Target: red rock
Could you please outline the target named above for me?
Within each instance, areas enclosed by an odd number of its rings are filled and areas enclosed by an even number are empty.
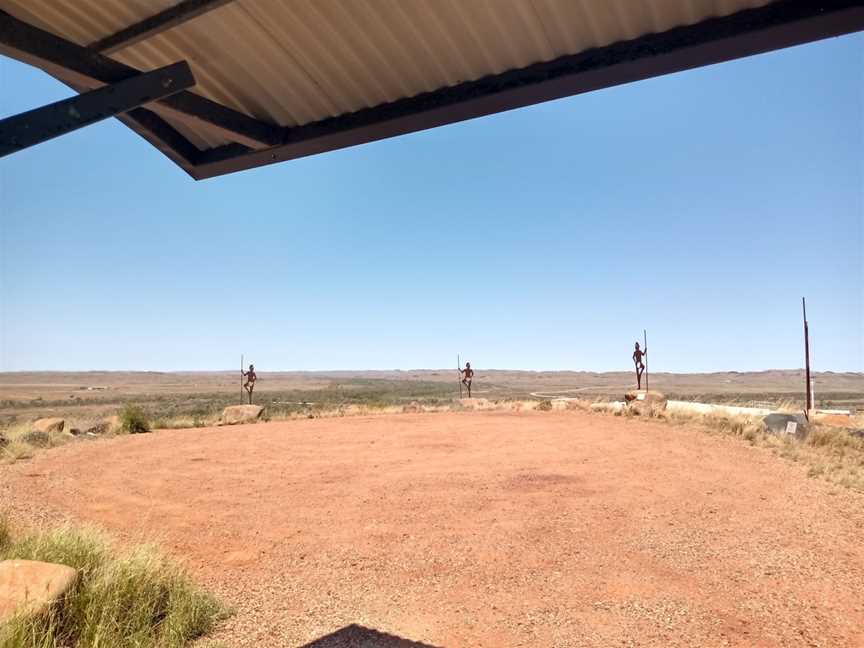
[[[69,566],[28,560],[0,560],[0,624],[18,614],[28,615],[40,613],[61,596],[73,585],[77,577],[77,571]]]

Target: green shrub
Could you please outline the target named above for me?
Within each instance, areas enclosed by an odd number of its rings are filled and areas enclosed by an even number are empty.
[[[150,431],[150,424],[142,407],[138,405],[126,404],[119,413],[120,427],[121,431],[128,433],[145,433]]]

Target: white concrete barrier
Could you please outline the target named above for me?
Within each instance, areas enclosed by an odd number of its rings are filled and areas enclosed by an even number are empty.
[[[724,416],[740,416],[763,417],[772,413],[772,409],[721,405],[684,401],[679,401],[669,400],[667,403],[667,412],[677,412],[695,414],[714,414]]]

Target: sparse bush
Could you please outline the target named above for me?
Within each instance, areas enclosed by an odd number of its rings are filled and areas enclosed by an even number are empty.
[[[35,447],[40,448],[48,447],[50,444],[50,438],[47,432],[37,430],[33,430],[24,433],[17,438],[22,443]]]
[[[9,442],[0,449],[0,459],[6,462],[13,463],[19,460],[32,458],[34,450],[33,446],[18,440],[14,440]]]
[[[106,538],[96,531],[75,529],[68,526],[14,538],[9,532],[8,522],[0,520],[0,559],[30,559],[66,564],[78,570],[79,578],[73,590],[57,605],[44,616],[14,619],[0,629],[0,648],[92,648],[112,646],[134,646],[142,648],[180,648],[192,640],[210,631],[225,614],[224,609],[213,597],[197,589],[177,566],[169,562],[151,547],[140,547],[125,555],[116,556]]]
[[[132,434],[139,433],[145,433],[150,431],[150,425],[143,408],[137,405],[128,404],[123,407],[119,414],[120,430],[123,432]]]
[[[552,404],[550,400],[543,400],[536,405],[535,409],[539,411],[551,411],[553,408]]]

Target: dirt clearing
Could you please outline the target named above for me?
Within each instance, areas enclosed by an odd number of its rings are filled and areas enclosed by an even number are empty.
[[[863,646],[864,637],[864,496],[805,476],[805,469],[738,441],[683,427],[574,412],[536,413],[470,412],[311,420],[166,432],[76,444],[39,454],[31,461],[0,467],[0,496],[11,504],[13,516],[28,519],[61,516],[98,523],[124,538],[156,540],[238,611],[215,636],[233,646],[412,646],[346,626],[354,624],[430,646]]]

